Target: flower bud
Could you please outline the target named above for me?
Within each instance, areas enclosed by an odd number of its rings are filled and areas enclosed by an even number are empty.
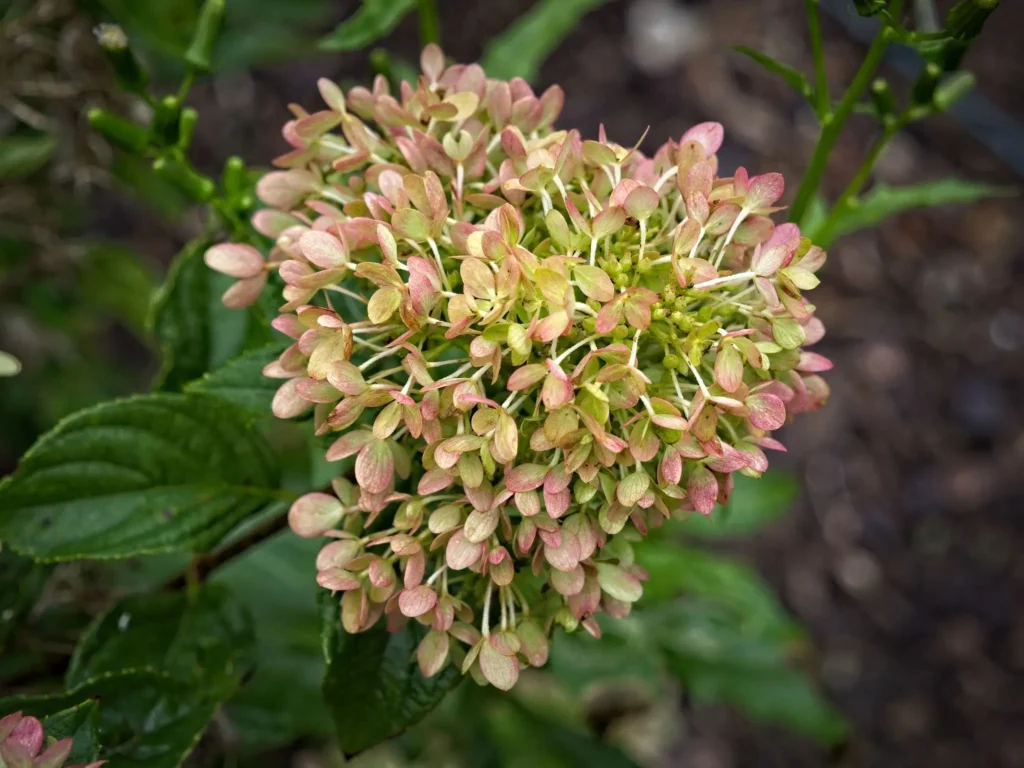
[[[118,83],[122,89],[142,96],[149,82],[149,74],[139,63],[129,47],[128,39],[121,27],[114,24],[101,23],[94,28],[94,33],[99,44],[111,65]]]
[[[870,89],[870,95],[876,114],[883,119],[895,113],[896,106],[894,98],[888,82],[883,78],[876,78],[872,83]]]
[[[130,121],[120,117],[100,108],[93,108],[88,111],[87,116],[90,126],[108,140],[119,147],[133,154],[142,154],[148,146],[149,138],[148,130]]]
[[[172,183],[188,196],[199,202],[205,202],[211,199],[216,191],[216,186],[213,181],[188,167],[180,161],[170,157],[161,157],[154,161],[152,168],[159,175]]]
[[[153,117],[152,130],[154,135],[159,141],[168,146],[176,145],[179,136],[181,112],[181,102],[175,95],[166,95],[157,102]]]
[[[942,67],[934,62],[928,62],[912,88],[912,97],[915,104],[926,104],[930,103],[943,73]]]
[[[576,631],[579,626],[579,620],[574,616],[572,612],[567,606],[563,606],[556,613],[553,620],[566,631],[571,633]]]
[[[942,111],[946,111],[956,102],[965,96],[973,89],[975,82],[974,76],[968,72],[957,72],[947,78],[937,87],[933,96],[933,102],[936,108]]]
[[[225,0],[206,0],[200,12],[192,40],[184,55],[184,59],[191,71],[199,73],[205,73],[209,71],[212,52],[223,23],[225,12]]]

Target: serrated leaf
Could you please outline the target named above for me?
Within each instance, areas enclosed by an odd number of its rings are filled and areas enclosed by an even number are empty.
[[[66,760],[71,764],[87,764],[97,759],[100,750],[99,735],[99,709],[96,701],[88,700],[77,705],[45,717],[42,721],[44,731],[47,737],[57,740],[68,738],[73,739],[73,747]]]
[[[363,0],[358,10],[343,22],[330,34],[320,40],[319,45],[320,50],[335,52],[361,49],[374,43],[391,32],[402,20],[405,16],[417,6],[419,0]]]
[[[728,702],[753,719],[784,724],[809,735],[824,744],[833,744],[845,738],[846,724],[817,691],[809,677],[793,664],[792,659],[806,641],[804,632],[783,609],[768,586],[750,567],[710,553],[662,544],[644,542],[636,547],[637,560],[652,576],[645,587],[645,602],[640,613],[645,632],[660,646],[667,664],[681,679],[686,689],[698,702]]]
[[[324,663],[320,647],[320,615],[316,602],[315,559],[322,542],[282,533],[218,570],[211,579],[212,584],[225,584],[253,617],[257,641],[255,674],[227,705],[226,712],[246,753],[264,752],[304,737],[325,738],[333,734],[333,726],[320,694]]]
[[[489,77],[500,79],[523,78],[529,81],[535,78],[542,64],[566,36],[573,30],[584,15],[602,5],[609,0],[538,0],[500,35],[488,42],[484,49],[481,64]]]
[[[98,701],[98,740],[110,768],[178,768],[195,745],[220,706],[237,688],[250,667],[253,637],[249,617],[221,588],[206,587],[195,593],[169,593],[129,596],[95,621],[76,651],[68,676],[69,691],[57,695],[18,697],[0,701],[0,714],[19,710],[40,717]]]
[[[207,586],[195,594],[179,592],[133,595],[122,600],[97,619],[82,637],[70,663],[66,677],[67,687],[74,688],[103,675],[148,668],[161,671],[177,681],[200,687],[233,691],[251,663],[249,656],[254,641],[251,618],[243,607],[232,599],[224,587]]]
[[[800,71],[773,58],[757,50],[744,46],[732,46],[734,50],[752,59],[770,73],[780,76],[789,86],[806,98],[811,98],[813,94],[813,89],[805,75]]]
[[[196,239],[176,256],[164,283],[154,296],[151,309],[150,324],[162,347],[163,363],[155,388],[166,391],[179,391],[187,383],[219,367],[246,350],[264,346],[274,340],[266,315],[258,303],[244,310],[229,309],[222,304],[221,296],[236,281],[209,268],[202,259],[210,242]]]
[[[275,344],[246,352],[217,369],[190,383],[185,387],[185,392],[209,395],[228,401],[258,416],[264,416],[270,413],[272,400],[282,381],[265,377],[262,372],[263,368],[278,357],[283,347]]]
[[[834,745],[845,739],[848,729],[843,719],[817,690],[809,677],[789,662],[790,650],[772,641],[741,633],[730,619],[700,605],[681,603],[668,615],[659,613],[651,624],[661,629],[668,666],[680,679],[686,691],[698,703],[728,703],[752,720],[781,724],[810,736],[824,745]]]
[[[336,725],[340,745],[345,754],[354,754],[397,735],[429,713],[462,678],[453,664],[434,677],[423,678],[415,658],[415,650],[427,629],[411,621],[403,631],[391,634],[381,622],[368,631],[353,635],[348,634],[341,628],[338,600],[322,592],[323,646],[327,667],[323,683],[323,693]]]
[[[44,436],[22,459],[17,471],[0,483],[0,538],[16,551],[43,561],[125,557],[137,554],[205,549],[216,543],[238,523],[277,497],[275,464],[269,446],[238,409],[207,395],[152,394],[108,402],[73,414]]]
[[[808,234],[817,243],[826,249],[842,235],[873,226],[896,214],[915,208],[967,204],[994,197],[1006,197],[1016,195],[1019,191],[1011,187],[999,186],[954,179],[948,179],[901,187],[892,187],[879,183],[859,201],[854,208],[833,212],[817,231]]]
[[[646,541],[635,546],[637,560],[647,571],[650,577],[644,588],[645,605],[661,602],[680,596],[697,597],[722,606],[735,613],[743,631],[770,637],[780,642],[799,640],[803,634],[778,603],[771,590],[749,566],[705,551]]]
[[[7,182],[20,180],[30,176],[48,163],[57,146],[56,137],[46,134],[36,135],[16,135],[0,137],[0,180]]]

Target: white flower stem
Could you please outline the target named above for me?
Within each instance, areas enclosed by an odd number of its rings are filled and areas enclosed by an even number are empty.
[[[596,336],[590,336],[574,345],[560,354],[554,361],[556,364],[560,364],[562,360],[577,349],[587,344],[598,337]]]
[[[433,238],[428,238],[428,243],[434,256],[445,290],[450,291],[451,287],[446,273],[444,269],[437,245]]]
[[[708,389],[702,379],[698,371],[688,358],[686,361],[690,370],[696,379],[701,391],[706,399],[710,400],[711,395]]]
[[[483,608],[481,631],[484,638],[489,637],[490,632],[489,619],[489,612],[490,612],[493,583],[490,579],[488,579]]]
[[[677,174],[678,170],[678,166],[673,166],[662,174],[652,187],[657,192],[663,184]]]
[[[756,276],[756,273],[752,271],[746,271],[709,280],[694,284],[692,287],[696,290],[703,290],[714,286],[731,282],[746,280]]]
[[[385,348],[379,353],[370,358],[359,366],[359,371],[364,371],[379,360],[389,356],[395,355],[395,350],[389,348]]]
[[[628,365],[631,369],[636,364],[638,349],[638,344],[641,333],[639,329],[635,333]]]
[[[333,291],[350,297],[365,304],[368,303],[368,299],[346,288],[336,285],[325,285],[325,290]]]

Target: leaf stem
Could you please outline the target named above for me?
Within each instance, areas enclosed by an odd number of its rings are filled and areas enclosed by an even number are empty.
[[[873,143],[857,171],[830,211],[820,230],[826,237],[836,219],[852,207],[856,198],[868,181],[881,154],[893,136],[910,121],[910,110],[908,109],[899,116],[887,121],[882,131]]]
[[[182,573],[166,581],[163,586],[163,590],[177,590],[204,582],[214,570],[287,527],[287,513],[272,518],[252,530],[240,539],[217,550],[193,558]]]

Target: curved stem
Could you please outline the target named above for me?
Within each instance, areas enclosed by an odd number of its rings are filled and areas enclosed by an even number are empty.
[[[819,140],[790,211],[790,220],[799,223],[804,217],[808,207],[819,187],[831,153],[848,119],[852,114],[857,102],[867,87],[882,59],[891,34],[888,26],[882,25],[871,44],[862,63],[849,87],[833,113],[825,115]],[[903,0],[894,0],[892,11],[894,15],[898,15]]]

